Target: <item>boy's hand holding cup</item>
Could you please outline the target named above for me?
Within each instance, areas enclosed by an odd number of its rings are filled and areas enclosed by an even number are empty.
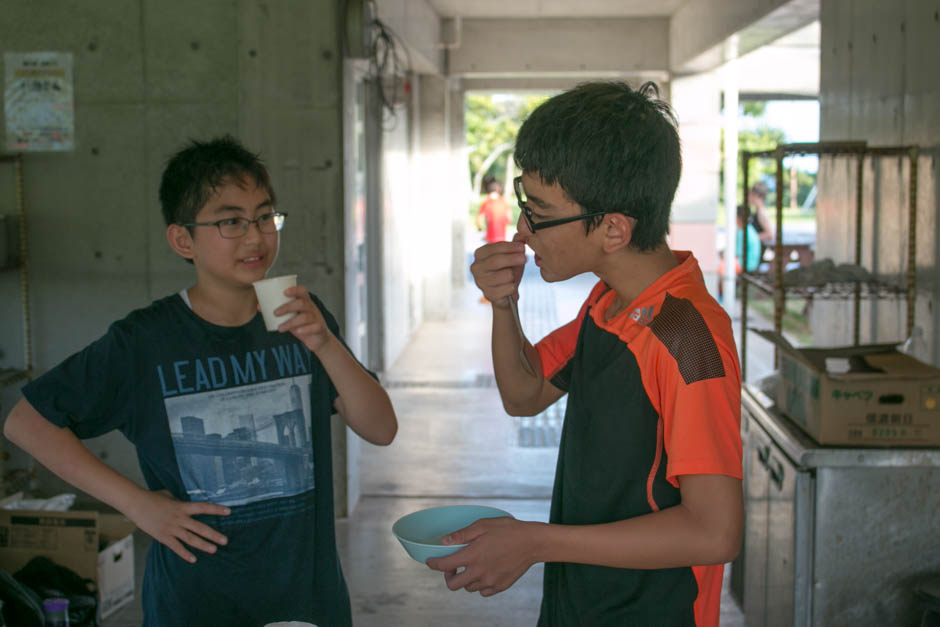
[[[305,288],[296,285],[296,275],[285,275],[261,280],[253,283],[267,330],[273,332],[283,331],[291,333],[311,350],[316,353],[330,341],[331,334],[320,311],[310,297]],[[276,316],[275,311],[291,302],[288,312]],[[281,328],[289,319],[293,322]]]
[[[294,316],[297,312],[292,312],[278,316],[273,313],[280,306],[291,301],[293,297],[285,295],[285,290],[296,285],[296,274],[268,278],[253,282],[260,309],[264,319],[267,331],[276,332],[281,324]]]

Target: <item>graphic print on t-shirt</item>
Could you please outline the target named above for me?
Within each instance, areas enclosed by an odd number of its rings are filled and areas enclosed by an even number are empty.
[[[228,506],[243,505],[257,501],[299,494],[314,488],[310,397],[311,375],[299,376],[223,389],[171,397],[164,400],[171,436],[184,486],[192,501],[206,501]]]

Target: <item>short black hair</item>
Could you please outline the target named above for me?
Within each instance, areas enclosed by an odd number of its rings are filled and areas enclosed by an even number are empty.
[[[248,176],[267,192],[272,202],[275,203],[275,196],[267,170],[257,154],[250,152],[237,140],[228,134],[205,142],[193,140],[169,159],[162,176],[159,191],[159,198],[164,219],[167,225],[193,223],[196,215],[221,185],[228,181],[244,181]]]
[[[557,182],[568,197],[581,206],[583,212],[619,212],[637,219],[631,244],[639,250],[650,250],[663,243],[668,232],[671,206],[681,173],[681,159],[676,119],[668,104],[660,100],[657,86],[650,81],[635,90],[623,82],[587,82],[551,98],[536,108],[520,128],[514,153],[517,166],[524,172],[538,174],[543,182],[550,185]],[[602,221],[603,216],[586,220],[588,232]]]
[[[489,193],[489,187],[496,179],[492,174],[486,173],[482,179],[480,187],[480,192],[484,194]]]

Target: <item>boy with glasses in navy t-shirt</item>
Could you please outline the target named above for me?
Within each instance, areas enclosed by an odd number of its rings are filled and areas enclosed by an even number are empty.
[[[275,312],[293,315],[274,332],[265,330],[252,283],[265,277],[276,258],[286,214],[278,211],[268,173],[259,159],[230,137],[191,144],[171,158],[162,177],[160,197],[170,249],[195,267],[195,284],[115,322],[102,337],[23,388],[24,398],[13,408],[4,425],[5,435],[66,481],[120,511],[154,539],[148,554],[142,591],[144,626],[220,625],[254,627],[277,621],[304,621],[321,625],[351,625],[349,598],[336,551],[333,517],[330,415],[337,411],[351,428],[369,442],[385,445],[394,439],[398,423],[386,392],[350,353],[339,335],[338,325],[323,303],[300,285],[284,291],[292,299]],[[79,441],[119,429],[135,446],[147,487],[140,487],[99,460]]]

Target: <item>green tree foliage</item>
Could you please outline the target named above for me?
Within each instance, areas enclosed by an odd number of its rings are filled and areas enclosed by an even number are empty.
[[[766,101],[749,101],[741,102],[741,110],[743,115],[756,118],[762,117],[766,111]]]
[[[738,136],[738,151],[756,152],[774,149],[777,145],[788,142],[784,130],[761,124],[754,130],[740,130]],[[775,161],[773,157],[766,158],[750,158],[748,170],[748,183],[752,186],[759,181],[765,182],[769,189],[765,204],[772,210],[776,203],[775,176]],[[797,175],[798,184],[797,205],[802,206],[816,182],[816,174],[798,170]],[[766,111],[766,101],[746,101],[741,104],[741,115],[760,119]],[[788,207],[790,203],[789,167],[785,159],[784,164],[786,171],[784,177],[784,207]],[[739,157],[738,168],[737,202],[743,198],[743,173],[742,164]],[[720,194],[722,203],[724,194],[723,180],[724,148],[724,135],[722,130],[721,152],[722,156],[722,165]]]
[[[812,190],[816,183],[816,174],[799,170],[797,172],[798,188],[796,205],[801,208]],[[784,201],[784,207],[790,206],[790,192],[789,187],[785,190]]]
[[[465,98],[465,117],[466,141],[469,151],[470,180],[474,181],[480,169],[490,155],[501,147],[512,146],[521,124],[532,111],[548,97],[544,95],[534,95],[507,97],[484,93],[468,93]],[[512,148],[502,151],[485,173],[494,176],[498,180],[504,180],[507,160]]]

